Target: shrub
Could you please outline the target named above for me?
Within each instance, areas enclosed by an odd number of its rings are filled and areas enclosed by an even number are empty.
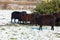
[[[38,4],[37,4],[35,9],[32,10],[34,10],[41,13],[42,14],[52,14],[56,12],[58,12],[56,13],[60,12],[60,0],[53,0],[47,3],[46,2],[42,2]]]

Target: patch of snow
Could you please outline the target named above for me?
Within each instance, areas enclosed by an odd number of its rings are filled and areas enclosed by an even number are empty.
[[[0,36],[1,40],[5,40],[3,39],[8,40],[9,39],[10,40],[14,39],[17,40],[15,39],[20,40],[52,40],[54,35],[53,34],[51,30],[47,30],[49,31],[45,30],[41,31],[42,30],[32,30],[32,29],[20,26],[21,27],[17,27],[11,26],[13,27],[6,27],[4,26],[0,28]],[[4,31],[3,29],[4,27]]]

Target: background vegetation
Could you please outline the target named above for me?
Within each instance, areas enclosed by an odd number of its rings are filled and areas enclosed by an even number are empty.
[[[51,14],[60,12],[60,0],[52,0],[52,1],[45,3],[47,2],[42,2],[36,5],[36,8],[33,10],[39,12],[42,14]]]

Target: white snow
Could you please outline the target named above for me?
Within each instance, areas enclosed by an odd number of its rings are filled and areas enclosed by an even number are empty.
[[[15,10],[0,10],[0,36],[0,40],[60,40],[60,27],[56,27],[55,25],[54,29],[56,30],[53,31],[49,29],[52,27],[48,26],[43,26],[43,30],[38,30],[35,28],[39,28],[39,26],[31,25],[33,26],[27,25],[21,25],[15,24],[18,26],[12,25],[10,22],[11,20],[11,14],[13,11],[17,11]],[[11,24],[11,26],[5,24]],[[28,11],[26,11],[29,13],[32,13]],[[7,26],[1,26],[2,25],[6,25]],[[18,11],[20,11],[20,10],[16,10]],[[33,28],[34,28],[34,29],[33,30]]]

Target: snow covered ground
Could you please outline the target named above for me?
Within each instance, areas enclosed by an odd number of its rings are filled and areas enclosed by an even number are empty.
[[[37,30],[38,27],[39,29],[39,26],[31,25],[25,25],[19,24],[21,25],[17,24],[12,24],[10,23],[11,19],[11,13],[16,10],[0,10],[0,40],[60,40],[60,27],[55,27],[57,26],[53,27],[56,29],[53,31],[49,29],[52,27],[48,26],[50,27],[46,26],[43,26],[43,30]],[[29,11],[26,12],[31,13]],[[18,9],[18,11],[19,11],[19,10]]]

